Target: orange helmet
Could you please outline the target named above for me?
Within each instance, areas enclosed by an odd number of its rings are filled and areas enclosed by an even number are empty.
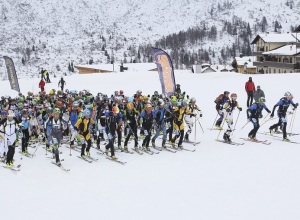
[[[134,106],[132,102],[128,102],[130,103],[127,103],[127,107],[129,110],[133,110]]]
[[[115,105],[112,109],[112,112],[116,114],[120,112],[119,108],[116,106]]]

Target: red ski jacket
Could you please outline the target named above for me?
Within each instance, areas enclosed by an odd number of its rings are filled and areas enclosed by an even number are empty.
[[[251,92],[254,91],[252,92],[256,91],[256,89],[253,81],[247,81],[245,85],[245,88],[246,92]]]

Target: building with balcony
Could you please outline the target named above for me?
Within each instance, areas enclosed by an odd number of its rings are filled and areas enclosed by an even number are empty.
[[[289,73],[300,72],[300,42],[299,40],[300,34],[295,33],[277,34],[270,34],[266,33],[264,34],[257,35],[251,44],[255,45],[253,54],[256,58],[256,61],[252,64],[257,67],[257,72],[262,73]]]

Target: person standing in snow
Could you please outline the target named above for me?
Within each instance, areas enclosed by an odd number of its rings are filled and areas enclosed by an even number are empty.
[[[45,83],[45,82],[42,78],[39,83],[39,87],[41,90],[42,93],[44,91]]]
[[[62,87],[61,88],[62,93],[64,91],[64,87],[66,84],[65,80],[64,80],[63,76],[62,76],[58,84],[58,87]]]
[[[254,82],[252,81],[252,77],[249,77],[249,79],[245,84],[245,89],[247,93],[248,98],[247,99],[247,107],[251,106],[253,102],[253,96],[255,91],[256,91]]]

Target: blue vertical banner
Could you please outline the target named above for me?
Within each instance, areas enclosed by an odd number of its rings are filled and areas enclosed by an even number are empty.
[[[17,76],[14,64],[12,59],[6,56],[2,57],[4,58],[7,70],[8,78],[10,82],[11,88],[12,89],[17,91],[20,92],[20,89]]]
[[[160,49],[156,48],[152,48],[154,55],[155,62],[157,66],[158,71],[162,89],[162,94],[167,94],[168,96],[172,95],[175,91],[175,78],[173,65],[171,60],[168,54],[164,51]]]

